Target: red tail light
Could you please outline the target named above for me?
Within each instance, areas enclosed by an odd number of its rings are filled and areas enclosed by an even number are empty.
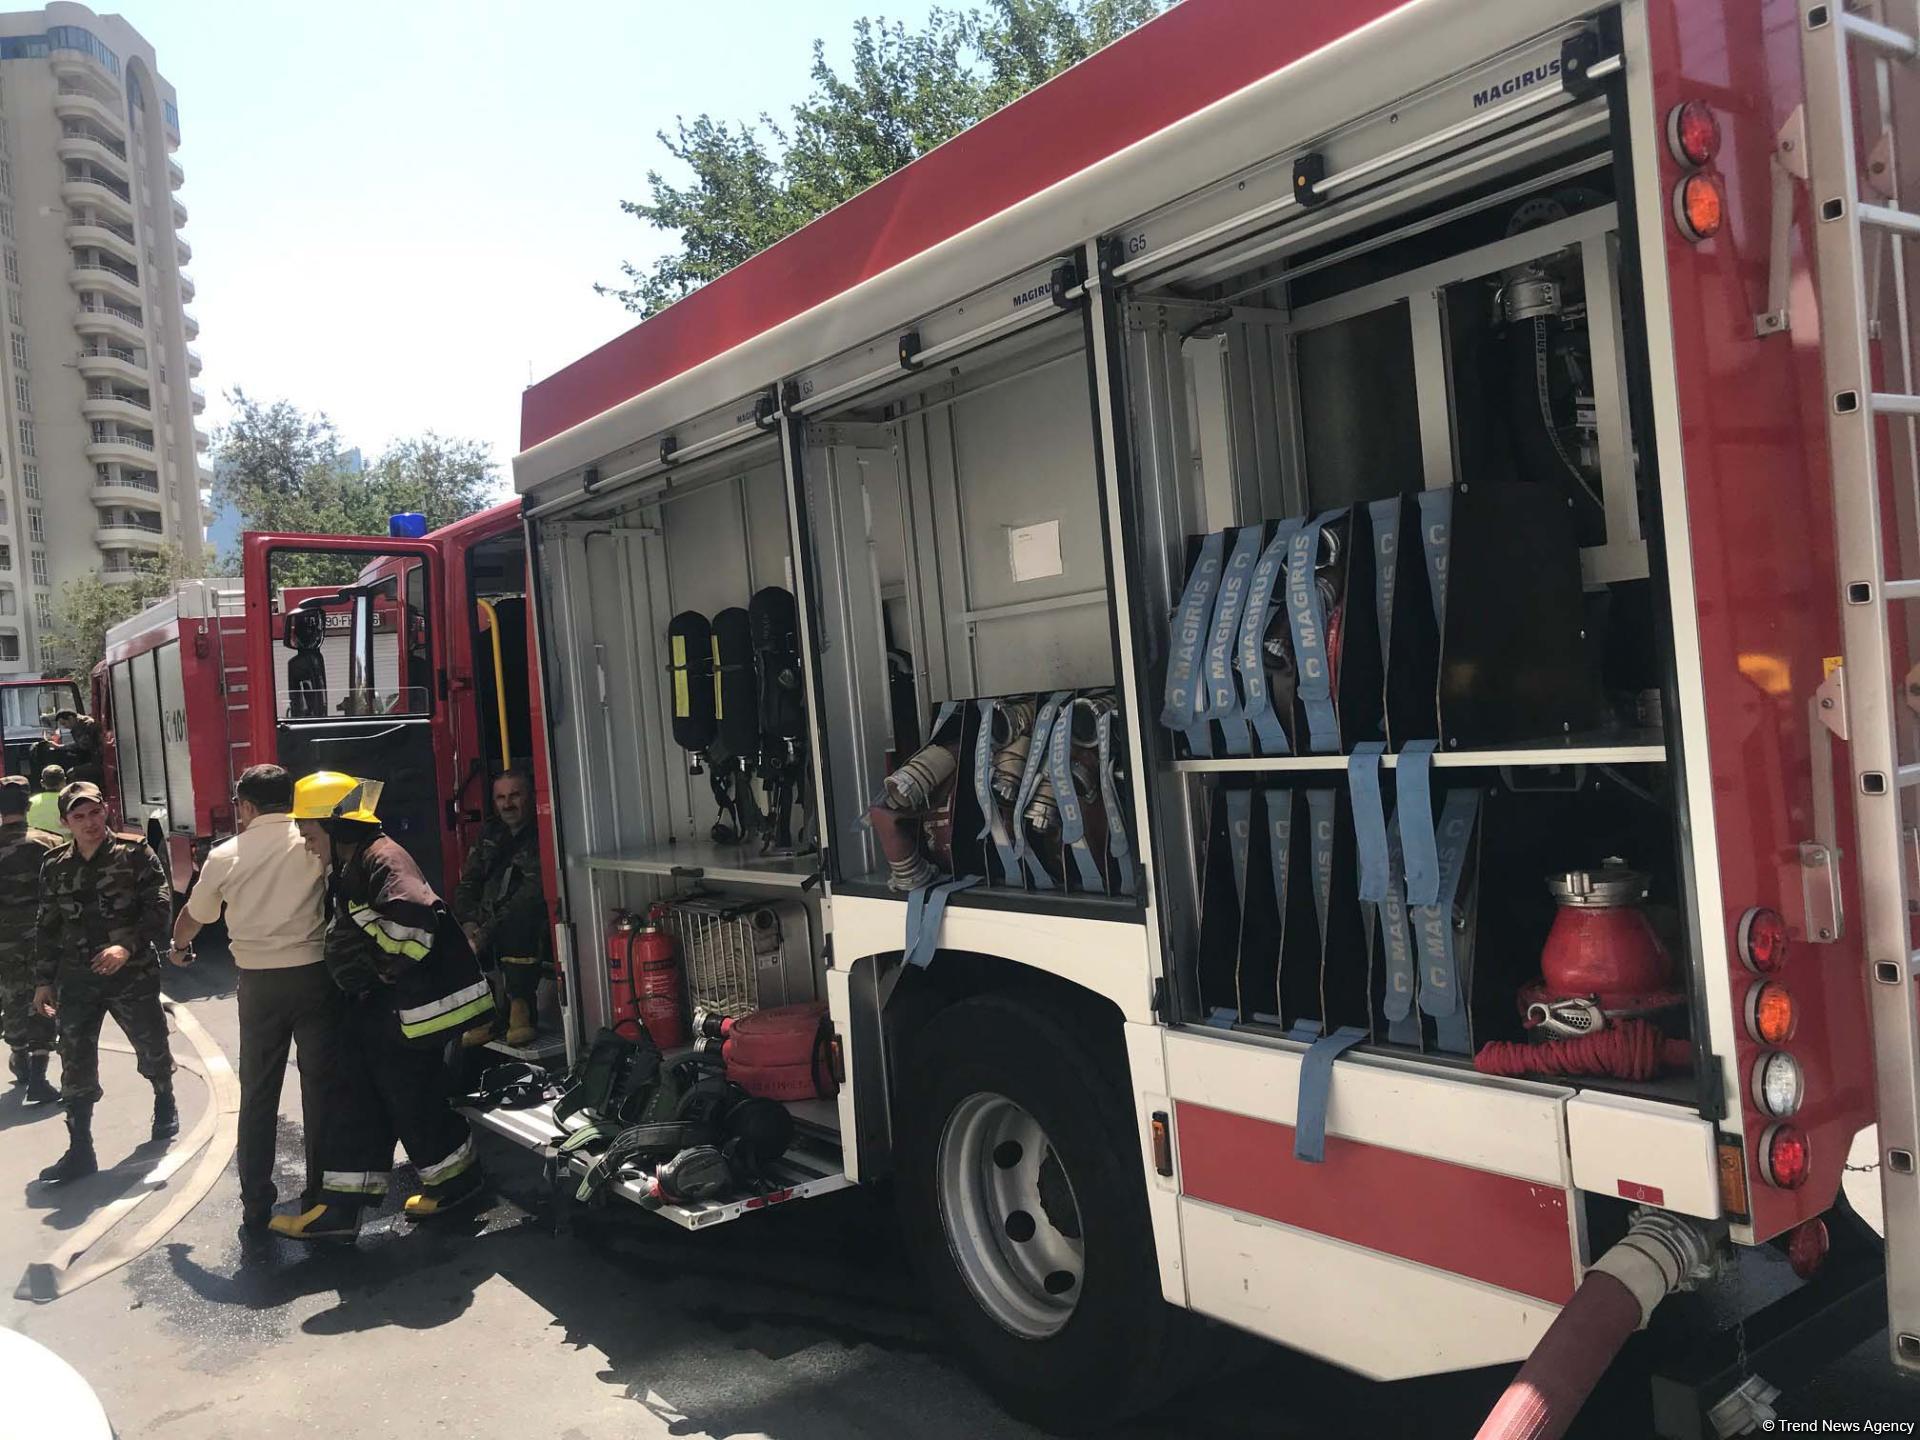
[[[1673,204],[1675,220],[1684,235],[1691,241],[1700,242],[1718,234],[1724,223],[1724,195],[1718,177],[1705,173],[1693,173],[1684,177],[1674,191]]]
[[[1669,113],[1667,126],[1668,142],[1675,159],[1682,164],[1695,167],[1703,166],[1714,158],[1720,146],[1721,136],[1719,122],[1710,107],[1704,101],[1692,100],[1678,105]]]
[[[1785,1123],[1772,1126],[1762,1137],[1760,1149],[1763,1160],[1763,1173],[1768,1182],[1780,1189],[1796,1189],[1805,1183],[1810,1173],[1811,1153],[1809,1138],[1797,1127]]]
[[[1796,1275],[1803,1280],[1811,1279],[1823,1265],[1828,1253],[1830,1242],[1829,1232],[1823,1220],[1817,1217],[1804,1222],[1790,1233],[1787,1245],[1787,1253],[1791,1267]]]
[[[1741,961],[1754,973],[1769,976],[1779,973],[1784,967],[1788,954],[1789,934],[1786,922],[1776,911],[1762,907],[1748,909],[1740,920],[1737,938],[1737,948]]]

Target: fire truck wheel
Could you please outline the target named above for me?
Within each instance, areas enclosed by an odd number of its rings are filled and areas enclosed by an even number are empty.
[[[907,1086],[896,1116],[902,1132],[896,1193],[913,1260],[926,1293],[980,1382],[1010,1412],[1048,1429],[1072,1432],[1097,1429],[1153,1405],[1184,1373],[1171,1351],[1184,1348],[1186,1318],[1161,1299],[1140,1149],[1125,1091],[1099,1077],[1111,1072],[1067,1027],[1031,1002],[997,995],[970,999],[940,1012],[912,1042]]]

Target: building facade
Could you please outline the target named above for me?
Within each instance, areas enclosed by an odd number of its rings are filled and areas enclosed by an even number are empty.
[[[180,140],[175,91],[158,73],[153,49],[124,19],[57,2],[41,10],[0,14],[0,248],[5,308],[0,373],[0,675],[37,672],[63,583],[94,572],[110,583],[130,581],[145,558],[175,548],[195,567],[204,550],[203,486],[207,484],[196,322],[185,308],[194,296],[179,188],[185,177],[172,155]]]

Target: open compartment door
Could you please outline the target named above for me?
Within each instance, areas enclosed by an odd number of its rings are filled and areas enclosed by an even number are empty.
[[[421,541],[262,534],[245,539],[244,566],[250,673],[272,679],[272,704],[253,707],[253,753],[298,775],[329,769],[385,782],[378,813],[385,827],[436,883],[451,887],[446,839],[450,813],[441,798],[451,792],[451,756],[439,742],[445,716],[443,634],[436,604],[439,556],[435,545]]]

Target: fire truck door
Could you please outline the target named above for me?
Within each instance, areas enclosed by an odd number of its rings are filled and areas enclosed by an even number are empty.
[[[388,832],[405,846],[435,885],[444,884],[449,756],[440,740],[446,729],[441,623],[436,604],[439,555],[425,542],[249,535],[245,566],[252,670],[273,675],[275,705],[259,708],[256,749],[297,776],[325,769],[385,782],[378,813]]]

